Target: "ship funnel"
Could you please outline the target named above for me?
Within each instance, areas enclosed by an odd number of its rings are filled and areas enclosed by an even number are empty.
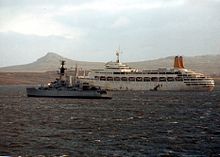
[[[183,61],[183,57],[181,56],[175,56],[174,63],[174,68],[184,68]]]
[[[183,57],[181,56],[179,57],[180,67],[183,68],[184,68],[183,59]]]
[[[174,68],[180,68],[180,66],[179,57],[177,56],[175,56],[174,63]]]

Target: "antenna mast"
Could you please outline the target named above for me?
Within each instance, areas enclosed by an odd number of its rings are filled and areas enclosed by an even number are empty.
[[[119,47],[116,51],[116,54],[117,58],[116,63],[119,63],[120,62],[119,58],[119,54],[121,54],[122,53],[120,49],[120,45]]]
[[[63,76],[64,76],[66,68],[64,67],[65,63],[64,59],[63,61],[62,59],[61,61],[60,74],[59,72],[60,76],[60,80],[62,77]]]

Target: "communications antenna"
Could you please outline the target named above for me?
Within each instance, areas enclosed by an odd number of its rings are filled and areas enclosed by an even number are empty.
[[[116,61],[118,64],[120,62],[119,57],[119,55],[123,53],[120,49],[120,45],[116,51],[117,60]]]

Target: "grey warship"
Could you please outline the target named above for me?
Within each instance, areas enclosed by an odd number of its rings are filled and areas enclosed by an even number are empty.
[[[58,78],[54,81],[50,83],[49,82],[47,86],[43,86],[36,88],[37,87],[32,87],[26,88],[27,96],[30,97],[48,97],[67,98],[74,98],[93,99],[110,99],[112,98],[110,94],[108,94],[106,90],[103,90],[99,87],[92,86],[87,83],[85,83],[77,81],[76,76],[73,84],[67,81],[65,73],[65,71],[68,69],[64,67],[65,63],[65,61],[61,61],[61,65],[59,71],[59,78]]]

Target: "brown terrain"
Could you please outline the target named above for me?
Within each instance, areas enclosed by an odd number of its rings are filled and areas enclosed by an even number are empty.
[[[38,59],[34,62],[29,64],[5,67],[0,68],[0,85],[33,85],[46,84],[54,80],[57,76],[57,71],[59,67],[60,60],[65,60],[68,71],[74,71],[76,64],[79,69],[85,70],[94,69],[99,69],[104,67],[104,63],[98,62],[93,62],[77,61],[66,58],[54,53],[47,53],[46,55]],[[187,69],[191,69],[209,75],[213,76],[215,79],[217,84],[219,84],[220,72],[220,55],[204,55],[206,56],[184,57],[185,66]],[[132,62],[128,63],[129,66],[140,69],[149,69],[168,68],[172,68],[174,59],[174,55],[173,57],[169,57],[153,60],[137,62]]]
[[[0,72],[0,85],[34,85],[43,84],[47,84],[47,83],[52,81],[57,77],[56,72]]]
[[[98,69],[103,68],[105,63],[101,62],[94,62],[78,61],[66,58],[54,53],[47,53],[46,55],[38,59],[34,62],[29,64],[4,67],[0,68],[0,72],[39,72],[54,71],[58,70],[60,64],[60,60],[65,60],[66,62],[66,66],[69,70],[73,69],[77,64],[78,68],[81,68],[85,70],[94,69]],[[215,75],[220,76],[220,64],[219,59],[220,61],[220,55],[204,55],[202,56],[196,56],[192,57],[184,56],[183,57],[184,62],[187,69],[190,69],[210,75]],[[134,68],[143,69],[148,69],[169,68],[173,68],[174,56],[170,57],[162,58],[153,60],[149,60],[137,62],[132,62],[126,63],[130,66]],[[123,59],[120,61],[123,62]]]
[[[31,85],[46,84],[54,80],[57,76],[56,72],[59,68],[60,60],[65,60],[68,71],[74,71],[76,64],[79,69],[86,70],[95,69],[104,67],[104,63],[98,62],[93,62],[77,61],[66,58],[54,53],[47,53],[46,55],[40,58],[34,62],[29,64],[24,65],[20,65],[0,68],[0,85]],[[220,55],[204,55],[206,56],[184,57],[185,67],[188,69],[190,69],[210,75],[214,77],[217,83],[219,83],[220,73]],[[164,58],[153,60],[137,62],[132,62],[128,63],[129,66],[140,69],[149,69],[168,68],[172,68],[174,59],[174,57],[168,57]]]

